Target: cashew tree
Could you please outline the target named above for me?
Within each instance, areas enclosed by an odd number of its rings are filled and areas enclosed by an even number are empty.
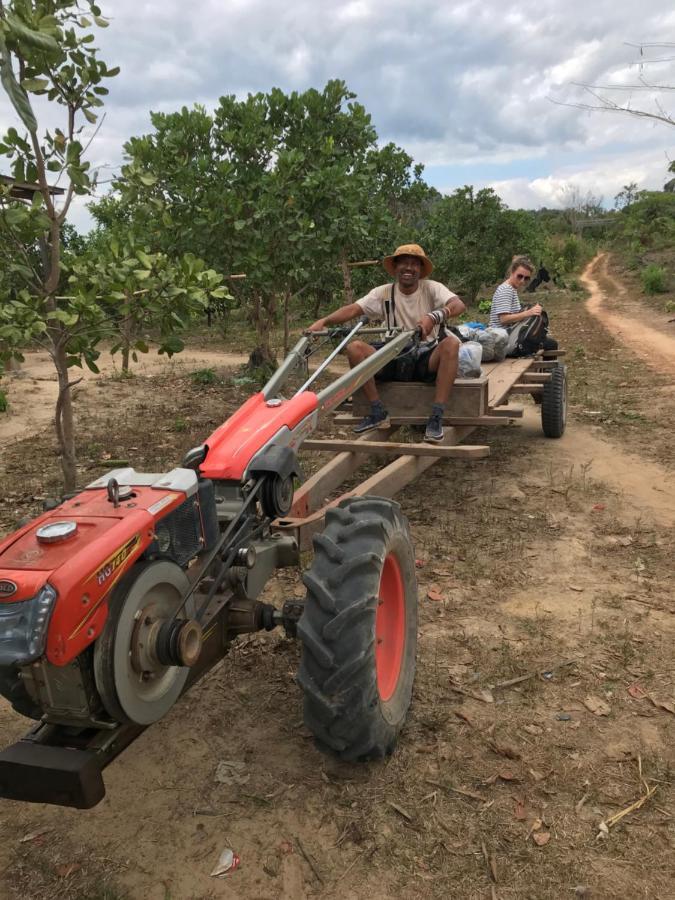
[[[191,256],[182,253],[177,260],[153,253],[137,238],[117,239],[113,233],[88,253],[80,247],[64,248],[65,222],[74,198],[91,194],[96,178],[84,156],[86,149],[97,133],[99,111],[108,92],[103,82],[119,73],[98,58],[92,29],[109,25],[94,0],[0,0],[0,81],[18,120],[0,139],[0,158],[6,157],[12,176],[0,182],[0,357],[21,356],[21,350],[32,345],[46,349],[54,362],[59,388],[54,420],[66,492],[76,489],[76,452],[72,397],[71,367],[85,365],[95,372],[100,343],[104,338],[128,352],[147,349],[141,331],[151,320],[162,351],[170,354],[182,348],[176,332],[196,309],[206,306],[211,297],[226,296],[221,277]],[[60,126],[40,127],[34,98],[51,123],[60,116]]]

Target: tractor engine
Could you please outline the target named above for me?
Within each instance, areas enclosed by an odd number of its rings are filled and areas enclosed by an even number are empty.
[[[218,539],[219,531],[213,483],[189,469],[177,468],[166,474],[147,474],[127,468],[110,471],[76,495],[23,526],[0,543],[0,691],[20,713],[49,723],[83,727],[109,728],[122,721],[145,725],[161,717],[176,700],[201,649],[201,627],[191,619],[194,608],[187,571]]]

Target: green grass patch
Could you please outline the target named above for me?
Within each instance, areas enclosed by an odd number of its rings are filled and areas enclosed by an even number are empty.
[[[217,382],[218,378],[215,372],[212,368],[204,368],[191,373],[191,379],[194,385],[211,385]]]
[[[8,401],[6,395],[4,391],[0,390],[0,413],[7,411],[8,407]]]
[[[663,293],[667,291],[666,278],[666,272],[664,268],[655,264],[649,264],[641,273],[641,278],[644,291],[649,294]]]

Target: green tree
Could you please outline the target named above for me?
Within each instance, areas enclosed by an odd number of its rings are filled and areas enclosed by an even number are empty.
[[[425,246],[433,259],[438,277],[474,302],[482,285],[492,283],[502,277],[513,255],[520,253],[529,253],[536,259],[541,250],[542,239],[533,216],[527,212],[508,210],[495,192],[487,187],[476,192],[472,186],[464,186],[438,202],[432,207],[425,235]]]
[[[159,320],[163,349],[170,353],[180,348],[168,331],[167,320],[173,317],[182,323],[184,315],[212,295],[223,295],[220,277],[189,257],[171,265],[164,257],[146,255],[142,245],[127,242],[124,253],[115,251],[111,241],[108,253],[82,254],[85,246],[65,221],[74,196],[89,194],[96,180],[84,155],[82,140],[83,121],[93,126],[107,90],[101,81],[118,73],[98,59],[91,26],[107,27],[99,7],[90,0],[13,0],[0,6],[0,79],[25,133],[12,126],[0,141],[0,154],[9,158],[14,181],[35,184],[31,202],[17,200],[11,184],[0,187],[0,239],[7,250],[0,266],[0,357],[21,356],[21,349],[32,344],[46,348],[55,364],[59,389],[54,418],[66,492],[76,488],[76,450],[69,368],[84,363],[95,372],[99,341],[114,334],[116,321],[142,321],[148,314]],[[31,96],[44,97],[63,114],[63,128],[40,129]],[[49,176],[61,181],[66,188],[61,204],[47,181]],[[144,349],[135,339],[135,348]]]
[[[0,81],[25,132],[11,126],[0,142],[0,154],[10,158],[12,175],[18,181],[38,184],[31,204],[12,202],[9,188],[0,195],[0,236],[14,250],[7,263],[8,274],[18,292],[12,302],[15,313],[4,325],[3,342],[24,342],[40,337],[45,341],[57,370],[59,393],[55,419],[66,488],[71,490],[75,481],[75,454],[68,360],[74,353],[90,363],[95,355],[91,345],[71,341],[70,328],[82,315],[82,306],[57,299],[61,270],[62,229],[74,196],[90,192],[94,179],[81,142],[82,120],[94,125],[107,90],[101,82],[117,73],[98,58],[91,26],[107,27],[99,7],[91,0],[81,4],[72,0],[13,0],[0,7]],[[41,130],[34,111],[32,96],[44,97],[63,110],[63,127]],[[59,206],[48,182],[49,173],[63,180],[66,187],[63,203]],[[82,15],[82,5],[88,10],[88,15]]]
[[[257,331],[256,363],[271,361],[270,329],[282,311],[287,333],[289,309],[294,298],[327,299],[335,289],[350,290],[351,272],[347,261],[388,252],[399,231],[407,227],[406,199],[426,196],[419,166],[414,168],[410,157],[392,144],[379,149],[370,117],[341,81],[331,81],[322,89],[287,95],[278,89],[240,99],[223,96],[212,116],[201,107],[169,114],[152,114],[153,133],[129,141],[125,148],[129,160],[115,186],[115,199],[94,206],[93,213],[104,228],[123,216],[142,224],[151,245],[168,253],[191,249],[223,272],[246,272],[246,281],[238,285],[237,293]]]
[[[130,357],[137,359],[137,352],[148,353],[151,340],[157,343],[159,353],[174,354],[184,349],[180,333],[186,329],[195,315],[205,310],[213,299],[231,299],[222,282],[222,276],[206,266],[203,261],[187,253],[174,262],[166,254],[149,252],[131,233],[122,241],[112,237],[108,244],[91,249],[74,258],[69,268],[68,289],[74,297],[86,297],[106,314],[102,322],[102,333],[113,340],[110,353],[122,352],[122,372],[128,372]]]

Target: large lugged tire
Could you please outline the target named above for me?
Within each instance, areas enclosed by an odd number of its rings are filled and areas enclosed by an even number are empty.
[[[566,367],[559,363],[551,370],[551,380],[544,384],[541,411],[542,428],[545,436],[551,438],[560,438],[564,433],[566,424],[567,406]]]
[[[407,521],[396,503],[376,497],[350,498],[327,512],[325,530],[314,538],[315,559],[303,579],[308,591],[305,610],[297,628],[303,646],[298,681],[304,693],[304,720],[321,750],[335,753],[345,760],[379,759],[392,752],[410,706],[415,670],[417,631],[417,588],[414,555]]]

